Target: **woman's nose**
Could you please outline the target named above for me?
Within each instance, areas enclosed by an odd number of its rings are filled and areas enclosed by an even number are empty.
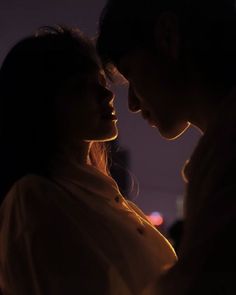
[[[113,101],[115,96],[113,92],[109,89],[108,88],[104,88],[104,96],[106,99],[107,100],[110,102],[112,102]]]

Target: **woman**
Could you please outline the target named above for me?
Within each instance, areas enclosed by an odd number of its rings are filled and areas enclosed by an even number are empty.
[[[151,294],[151,284],[162,273],[174,264],[176,257],[172,248],[162,235],[147,221],[143,213],[133,204],[125,200],[120,193],[116,183],[110,176],[107,167],[103,142],[117,138],[117,120],[113,105],[114,95],[106,86],[106,80],[93,46],[89,40],[77,32],[61,28],[47,28],[37,35],[28,38],[20,42],[10,51],[3,64],[0,72],[1,110],[1,136],[0,140],[1,160],[0,185],[2,198],[6,195],[0,211],[0,263],[4,294],[24,295],[69,294]]]

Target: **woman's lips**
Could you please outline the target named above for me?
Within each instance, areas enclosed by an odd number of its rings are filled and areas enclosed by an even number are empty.
[[[102,119],[107,120],[113,120],[111,121],[117,120],[117,115],[116,117],[115,110],[113,109],[108,109],[110,110],[103,111],[102,114]]]

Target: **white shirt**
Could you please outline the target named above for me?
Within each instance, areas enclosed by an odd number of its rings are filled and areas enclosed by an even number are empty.
[[[176,261],[176,256],[173,249],[168,242],[146,219],[144,214],[132,203],[124,199],[119,190],[115,181],[91,166],[76,166],[71,164],[62,163],[54,167],[53,179],[48,179],[34,175],[29,175],[16,182],[6,197],[0,212],[0,263],[3,279],[9,294],[20,295],[73,295],[82,294],[107,295],[152,294],[152,285],[160,275],[172,266]]]

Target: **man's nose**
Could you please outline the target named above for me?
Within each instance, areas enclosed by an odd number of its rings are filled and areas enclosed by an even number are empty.
[[[128,94],[128,105],[129,109],[131,112],[135,112],[135,113],[140,111],[140,102],[136,95],[135,94],[135,93],[132,87],[129,87]]]

